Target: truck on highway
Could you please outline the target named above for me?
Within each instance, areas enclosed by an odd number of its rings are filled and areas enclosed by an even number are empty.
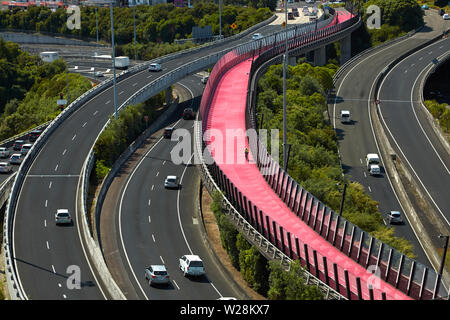
[[[43,61],[46,62],[52,62],[57,59],[59,59],[59,53],[57,52],[40,52],[40,56]]]
[[[119,69],[127,69],[130,63],[129,57],[125,56],[120,56],[115,58],[115,67]]]

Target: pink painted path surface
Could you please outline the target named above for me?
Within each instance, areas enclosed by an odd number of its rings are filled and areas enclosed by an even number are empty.
[[[363,296],[364,299],[369,299],[367,284],[372,274],[367,272],[363,267],[342,253],[309,227],[288,208],[269,186],[260,173],[257,166],[253,163],[251,153],[249,162],[245,162],[243,149],[237,150],[236,143],[224,143],[224,150],[223,155],[216,150],[211,143],[207,143],[211,153],[222,171],[251,202],[280,225],[285,231],[289,232],[303,242],[307,243],[310,248],[316,250],[319,255],[327,257],[329,266],[336,262],[340,270],[347,269],[351,279],[360,278]],[[210,111],[208,115],[208,127],[215,130],[220,130],[226,139],[226,130],[241,130],[240,138],[248,146],[245,136],[245,108],[247,89],[251,60],[246,60],[228,71],[220,80],[210,107]],[[411,300],[411,298],[380,279],[378,288],[374,288],[374,299],[381,299],[381,292],[385,292],[387,300]],[[224,164],[224,160],[230,155],[234,155],[235,160],[230,164]],[[345,283],[343,272],[338,271],[341,285]],[[352,292],[357,292],[355,281],[351,281]],[[333,270],[329,267],[329,274],[333,275]],[[319,267],[323,264],[319,260]]]

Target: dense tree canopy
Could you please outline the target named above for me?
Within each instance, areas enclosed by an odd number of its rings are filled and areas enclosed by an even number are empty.
[[[66,64],[59,59],[51,63],[44,62],[37,56],[33,56],[19,49],[18,44],[3,41],[0,37],[0,139],[4,139],[24,131],[54,118],[59,111],[56,101],[59,97],[60,92],[66,93],[67,88],[66,73]],[[80,75],[72,74],[69,77],[70,94],[72,100],[91,88],[91,83]]]

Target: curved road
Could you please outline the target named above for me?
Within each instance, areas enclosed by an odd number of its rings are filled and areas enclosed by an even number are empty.
[[[198,186],[198,175],[194,166],[176,165],[171,161],[171,152],[176,142],[161,137],[161,133],[157,132],[154,144],[141,150],[129,161],[125,163],[118,178],[119,182],[112,189],[121,189],[117,193],[111,190],[112,194],[105,198],[111,202],[102,208],[101,233],[102,247],[108,266],[117,282],[128,299],[199,299],[203,300],[216,299],[222,296],[234,296],[238,295],[222,275],[220,270],[205,248],[200,228],[201,218],[197,216]],[[179,82],[177,90],[183,96],[188,98],[178,106],[177,110],[160,129],[169,125],[184,130],[183,134],[192,134],[193,120],[182,120],[181,115],[182,110],[187,107],[198,108],[204,87],[197,76],[191,76]],[[185,254],[198,254],[204,262],[207,276],[196,279],[184,277],[178,268],[178,258]],[[164,264],[168,270],[171,280],[169,287],[150,287],[143,276],[145,267],[151,264]],[[165,189],[163,183],[167,175],[176,175],[180,180],[181,187],[177,190]]]
[[[88,153],[101,129],[113,111],[113,88],[110,87],[97,95],[71,115],[52,135],[35,159],[27,174],[19,195],[14,218],[12,235],[13,257],[20,285],[28,299],[103,299],[108,298],[102,289],[102,285],[91,268],[83,244],[80,239],[76,203],[76,193],[82,167]],[[118,106],[135,92],[160,75],[143,71],[120,81],[117,85]],[[164,64],[162,74],[174,69],[185,63],[186,59],[192,60],[210,53],[219,51],[250,40],[251,34],[242,39],[211,49],[204,49],[200,52],[172,60]],[[74,225],[69,227],[56,227],[54,223],[54,213],[59,208],[68,208],[72,214]],[[81,289],[71,289],[65,284],[71,274],[66,271],[68,267],[79,268],[82,284]],[[264,36],[280,29],[280,26],[266,26],[259,30]]]
[[[352,63],[336,84],[336,98],[330,107],[334,125],[338,139],[340,155],[344,172],[350,179],[361,183],[373,199],[379,202],[379,208],[382,213],[392,210],[398,210],[403,211],[401,206],[389,179],[382,170],[382,177],[373,177],[368,174],[364,163],[366,154],[371,153],[380,153],[373,129],[369,111],[369,104],[374,91],[374,82],[380,72],[390,63],[405,52],[416,47],[434,37],[442,33],[443,24],[441,20],[437,21],[435,15],[428,12],[425,17],[426,27],[412,37],[405,39],[383,48],[376,49],[372,52],[363,56]],[[395,235],[408,239],[414,246],[414,252],[421,263],[430,266],[428,259],[418,240],[420,236],[415,234],[408,222],[395,227]],[[342,124],[337,117],[342,109],[349,110],[353,121],[349,124]]]
[[[380,102],[380,110],[392,145],[397,151],[399,156],[410,168],[419,184],[424,190],[439,213],[444,224],[450,228],[450,213],[448,209],[450,205],[449,191],[450,185],[450,156],[442,145],[427,121],[420,103],[419,87],[426,70],[433,64],[433,60],[450,51],[450,38],[446,38],[422,49],[403,60],[392,69],[381,84],[378,98]]]

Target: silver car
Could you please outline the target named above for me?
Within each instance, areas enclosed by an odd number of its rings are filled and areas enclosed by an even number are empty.
[[[178,182],[178,180],[176,176],[167,176],[164,183],[164,187],[167,188],[177,188],[179,187]]]
[[[402,224],[403,222],[403,218],[402,220],[401,213],[398,211],[391,211],[387,213],[390,225],[391,224]]]
[[[55,215],[55,222],[57,225],[60,224],[70,224],[72,223],[72,219],[71,217],[68,209],[57,209],[57,213]]]
[[[153,71],[157,72],[162,70],[162,68],[160,64],[158,63],[151,63],[148,68],[149,71]]]
[[[32,144],[24,144],[21,149],[21,153],[24,155],[28,153],[28,151],[32,148]]]
[[[145,278],[149,283],[149,285],[156,284],[169,284],[170,282],[170,277],[164,265],[151,265],[145,269]]]
[[[1,158],[5,158],[9,156],[10,154],[9,148],[8,150],[6,147],[0,147],[0,156]]]
[[[21,163],[23,159],[21,154],[17,153],[16,154],[12,154],[12,157],[11,155],[9,162],[10,160],[10,164],[19,164]]]
[[[10,173],[12,170],[11,166],[6,162],[0,162],[0,173]]]

